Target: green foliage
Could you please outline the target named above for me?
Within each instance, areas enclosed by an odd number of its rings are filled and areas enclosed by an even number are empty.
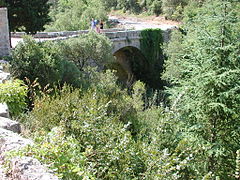
[[[43,26],[50,21],[50,19],[48,15],[49,9],[49,7],[48,0],[30,0],[32,1],[24,0],[19,1],[13,0],[14,1],[3,0],[3,1],[8,9],[8,13],[9,21],[10,31],[24,31],[28,33],[35,33],[38,31],[44,30]]]
[[[164,52],[167,56],[167,57],[164,64],[165,70],[163,74],[162,73],[162,78],[168,81],[171,81],[172,84],[174,80],[178,79],[180,75],[180,71],[182,63],[180,60],[184,54],[183,49],[183,43],[184,35],[178,30],[174,30],[171,34],[171,40],[168,44],[166,48],[165,46]]]
[[[138,154],[138,145],[132,140],[131,133],[128,131],[130,123],[123,125],[128,122],[128,109],[131,109],[130,99],[127,95],[127,91],[122,91],[116,84],[117,79],[113,75],[113,73],[107,71],[106,73],[89,74],[94,80],[86,93],[81,92],[78,88],[74,90],[68,87],[64,87],[60,92],[51,97],[47,95],[36,101],[34,109],[27,116],[23,117],[21,121],[33,131],[42,134],[46,131],[50,131],[53,127],[60,126],[65,130],[62,136],[57,135],[55,140],[48,136],[37,143],[39,143],[36,147],[28,149],[29,153],[49,164],[64,178],[70,178],[77,179],[84,176],[93,177],[100,179],[109,179],[113,178],[124,179],[134,177],[144,171],[144,165]],[[75,152],[71,153],[72,148],[68,149],[72,146]],[[49,143],[47,139],[52,139]]]
[[[159,15],[160,15],[162,11],[161,6],[162,8],[162,2],[159,0],[154,0],[151,6],[151,10],[154,14],[158,16]]]
[[[79,71],[74,65],[69,62],[65,62],[60,55],[60,50],[58,45],[54,42],[49,42],[51,41],[40,43],[36,42],[36,41],[29,37],[24,37],[23,43],[19,43],[12,53],[12,60],[10,61],[11,67],[10,69],[12,74],[20,79],[25,80],[23,79],[28,78],[32,82],[37,78],[42,88],[48,84],[51,86],[58,83],[62,84],[66,82],[70,84],[76,85],[80,75]],[[70,75],[73,77],[70,80]]]
[[[140,47],[141,51],[145,57],[147,62],[145,64],[145,68],[144,66],[146,72],[142,73],[145,75],[141,77],[138,78],[147,84],[151,87],[156,89],[161,88],[163,87],[163,83],[160,79],[160,74],[163,70],[162,68],[163,64],[163,60],[162,45],[163,42],[162,31],[161,29],[146,29],[141,31]]]
[[[191,19],[191,26],[188,24],[186,36],[182,36],[179,42],[181,45],[178,52],[170,53],[169,59],[166,67],[167,72],[166,76],[176,85],[170,91],[174,106],[179,114],[179,117],[185,125],[184,131],[185,136],[189,138],[196,137],[196,142],[190,145],[188,148],[200,150],[196,156],[194,161],[188,169],[195,172],[196,178],[208,177],[224,179],[233,179],[235,159],[235,153],[239,148],[239,111],[238,112],[240,100],[238,93],[240,85],[238,80],[240,71],[239,67],[239,42],[238,40],[240,23],[237,2],[229,1],[207,1],[199,11],[198,15]],[[177,73],[171,73],[173,68],[177,69]]]
[[[13,80],[15,81],[8,81],[2,84],[0,84],[0,101],[1,103],[5,103],[7,104],[11,115],[13,116],[17,116],[24,112],[26,109],[27,104],[26,104],[27,88],[22,81],[18,80]]]
[[[125,12],[128,12],[135,13],[139,12],[140,8],[138,2],[135,0],[117,0],[117,8],[121,9]]]
[[[51,8],[50,16],[53,20],[53,22],[46,26],[47,31],[62,31],[67,30],[71,31],[83,29],[89,29],[90,25],[90,22],[92,18],[105,21],[107,20],[107,13],[101,0],[68,0],[70,1],[63,0],[59,0],[57,4]]]
[[[83,68],[87,66],[95,66],[102,67],[105,65],[109,64],[113,60],[113,56],[111,51],[112,49],[112,45],[109,39],[102,35],[94,32],[89,32],[91,33],[81,35],[80,37],[76,38],[69,39],[62,43],[61,49],[61,55],[66,59],[75,63],[79,69],[79,70],[83,71]]]
[[[163,12],[166,18],[168,19],[177,20],[181,20],[183,11],[183,7],[187,5],[188,0],[162,0],[162,2]]]

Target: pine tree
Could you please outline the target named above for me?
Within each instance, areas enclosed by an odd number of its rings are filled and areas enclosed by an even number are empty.
[[[181,95],[180,100],[175,104],[179,114],[180,118],[184,123],[184,135],[185,139],[191,139],[193,136],[196,140],[195,144],[189,144],[189,148],[198,149],[197,153],[191,167],[199,178],[209,173],[213,177],[219,177],[222,179],[234,179],[235,153],[240,147],[240,115],[239,111],[240,105],[240,44],[239,40],[240,34],[240,17],[238,11],[239,5],[238,1],[228,0],[216,0],[212,1],[208,0],[201,9],[199,14],[195,17],[184,39],[178,56],[174,55],[175,64],[180,64],[176,77],[169,77],[176,86],[170,89],[171,96],[174,100]],[[168,61],[171,62],[171,55]],[[167,67],[168,72],[171,69]],[[171,65],[174,63],[167,63]]]

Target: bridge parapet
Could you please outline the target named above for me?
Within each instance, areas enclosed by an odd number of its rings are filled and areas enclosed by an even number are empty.
[[[126,31],[110,32],[105,32],[104,34],[110,39],[125,38],[140,38],[140,35],[141,31],[137,30],[126,30]]]
[[[51,32],[39,32],[32,36],[35,38],[50,38],[65,37],[74,36],[88,33],[90,31],[88,30],[81,30],[77,31],[67,31]],[[25,35],[28,35],[24,32],[11,32],[11,37],[14,38],[21,38]],[[124,31],[124,29],[118,29],[112,28],[114,29],[105,29],[101,32],[104,33],[108,33],[120,31]]]

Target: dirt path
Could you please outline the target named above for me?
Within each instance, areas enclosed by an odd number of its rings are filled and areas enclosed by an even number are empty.
[[[151,16],[143,17],[143,18],[135,16],[131,16],[113,15],[110,14],[109,17],[110,20],[117,21],[119,22],[117,27],[122,28],[131,29],[140,30],[148,28],[159,28],[163,30],[179,26],[181,24],[178,22],[167,20],[165,20],[165,18],[161,16],[157,17],[155,16]]]

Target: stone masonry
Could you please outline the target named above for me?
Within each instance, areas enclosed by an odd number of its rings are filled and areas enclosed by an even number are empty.
[[[9,55],[10,53],[10,49],[9,34],[9,30],[7,14],[7,8],[0,8],[0,57],[3,56]]]

